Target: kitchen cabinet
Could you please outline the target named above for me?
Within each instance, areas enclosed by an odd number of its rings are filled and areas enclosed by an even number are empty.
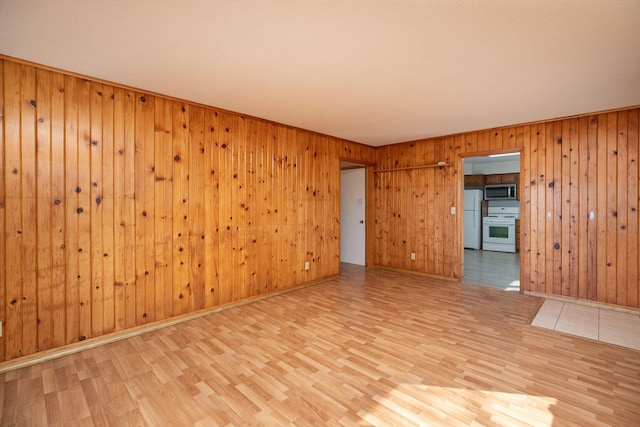
[[[519,184],[519,173],[509,173],[507,174],[501,174],[501,184]]]
[[[508,173],[504,174],[498,174],[486,175],[484,176],[486,185],[512,184],[519,184],[519,173]],[[466,176],[465,179],[466,182]]]
[[[497,174],[493,174],[491,175],[486,175],[485,178],[485,184],[488,185],[492,185],[501,184],[501,175]]]
[[[485,175],[477,174],[473,174],[475,175],[465,175],[464,178],[464,186],[467,187],[481,187],[485,185]]]

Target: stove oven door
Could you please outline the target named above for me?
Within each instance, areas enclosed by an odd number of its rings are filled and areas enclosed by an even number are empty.
[[[515,253],[515,221],[502,221],[493,223],[487,220],[483,225],[483,250],[507,252]]]

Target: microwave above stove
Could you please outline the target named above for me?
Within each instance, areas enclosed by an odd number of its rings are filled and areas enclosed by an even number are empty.
[[[516,198],[517,184],[504,184],[500,185],[485,185],[485,200],[515,200]]]

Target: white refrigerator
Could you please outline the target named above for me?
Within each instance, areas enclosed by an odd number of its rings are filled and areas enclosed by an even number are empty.
[[[481,203],[483,199],[483,191],[479,189],[474,189],[472,190],[464,190],[464,248],[468,248],[477,250],[481,249],[481,234],[482,228],[481,207]]]

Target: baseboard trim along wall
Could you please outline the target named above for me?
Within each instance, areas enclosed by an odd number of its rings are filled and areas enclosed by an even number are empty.
[[[226,310],[235,307],[295,291],[314,285],[332,280],[340,276],[338,274],[330,277],[306,283],[296,287],[287,289],[274,293],[262,295],[199,311],[155,322],[148,324],[77,342],[53,349],[40,352],[32,355],[14,359],[0,364],[0,375],[8,372],[51,360],[108,344],[171,326],[211,314]]]

